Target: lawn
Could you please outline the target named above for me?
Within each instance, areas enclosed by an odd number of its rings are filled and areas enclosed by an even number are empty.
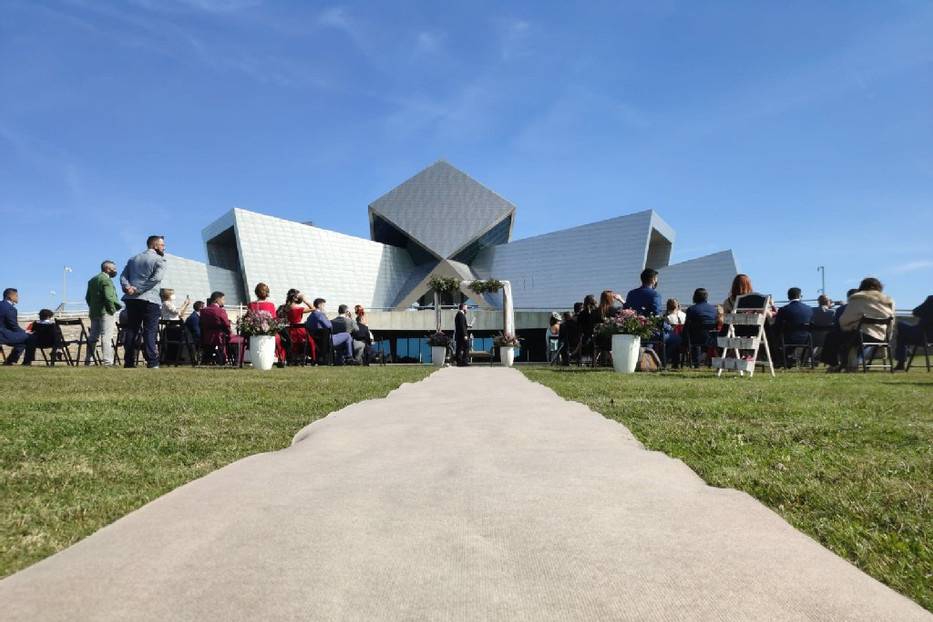
[[[66,547],[168,491],[245,456],[287,447],[295,433],[307,424],[355,401],[384,396],[402,383],[420,380],[432,370],[422,367],[389,366],[361,368],[299,368],[262,372],[247,370],[176,369],[146,370],[63,368],[0,369],[0,554],[1,578]]]
[[[886,373],[830,375],[806,372],[781,373],[775,380],[760,374],[751,379],[732,376],[718,379],[708,372],[620,375],[600,370],[559,370],[548,368],[524,368],[528,378],[549,386],[563,397],[585,403],[597,412],[625,424],[646,447],[681,459],[711,485],[745,490],[784,517],[787,521],[886,584],[933,610],[933,375],[922,371],[892,375]]]

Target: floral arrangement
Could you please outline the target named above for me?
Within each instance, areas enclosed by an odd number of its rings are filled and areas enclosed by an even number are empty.
[[[447,277],[433,277],[429,283],[430,288],[434,291],[440,294],[458,291],[460,287],[460,282],[458,279]]]
[[[664,318],[640,315],[633,309],[624,309],[597,326],[597,331],[600,336],[607,337],[616,334],[630,334],[644,339],[648,339],[660,330]]]
[[[450,337],[444,332],[438,331],[430,336],[428,339],[429,345],[432,347],[447,347],[450,341]]]
[[[247,337],[254,336],[274,336],[285,324],[283,321],[267,311],[259,311],[249,310],[237,319],[237,329],[240,334]]]
[[[470,283],[469,288],[472,291],[476,294],[481,295],[487,293],[495,293],[499,291],[503,288],[502,282],[496,279],[490,279],[488,280],[475,280]]]
[[[504,333],[493,338],[494,346],[501,347],[516,347],[520,346],[520,341],[515,335],[508,333]]]

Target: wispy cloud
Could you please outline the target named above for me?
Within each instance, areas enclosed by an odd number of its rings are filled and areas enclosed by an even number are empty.
[[[416,37],[416,49],[420,52],[429,54],[438,52],[442,47],[445,37],[445,33],[426,31],[420,31]]]
[[[500,55],[503,61],[510,61],[520,57],[528,55],[530,52],[528,43],[531,33],[531,23],[522,19],[511,19],[500,22]]]
[[[133,4],[149,10],[161,12],[176,12],[180,10],[192,10],[218,14],[238,12],[245,9],[257,7],[262,4],[262,0],[132,0]]]
[[[927,270],[933,268],[933,261],[929,260],[914,260],[894,266],[890,271],[896,274],[901,274],[923,270]]]

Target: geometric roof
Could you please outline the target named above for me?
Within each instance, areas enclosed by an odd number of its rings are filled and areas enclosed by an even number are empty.
[[[474,247],[509,242],[515,206],[447,162],[438,161],[371,203],[369,207],[372,240],[399,246],[418,246],[436,260],[452,258],[473,245],[471,252],[475,254],[480,249]],[[495,227],[494,239],[480,240]]]

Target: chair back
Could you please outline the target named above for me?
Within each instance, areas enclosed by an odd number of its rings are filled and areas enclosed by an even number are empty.
[[[332,333],[331,329],[326,328],[308,329],[309,336],[314,340],[317,352],[317,362],[331,364],[333,356]]]
[[[863,337],[862,345],[875,343],[877,344],[890,342],[893,336],[894,320],[894,316],[888,317],[862,316],[859,321],[857,328],[857,332],[861,335],[865,334],[862,330],[863,326],[884,326],[885,330],[884,341],[865,341]]]
[[[42,324],[37,322],[33,324],[33,332],[36,336],[36,347],[41,349],[50,348],[55,345],[57,338],[57,327],[53,324]]]

